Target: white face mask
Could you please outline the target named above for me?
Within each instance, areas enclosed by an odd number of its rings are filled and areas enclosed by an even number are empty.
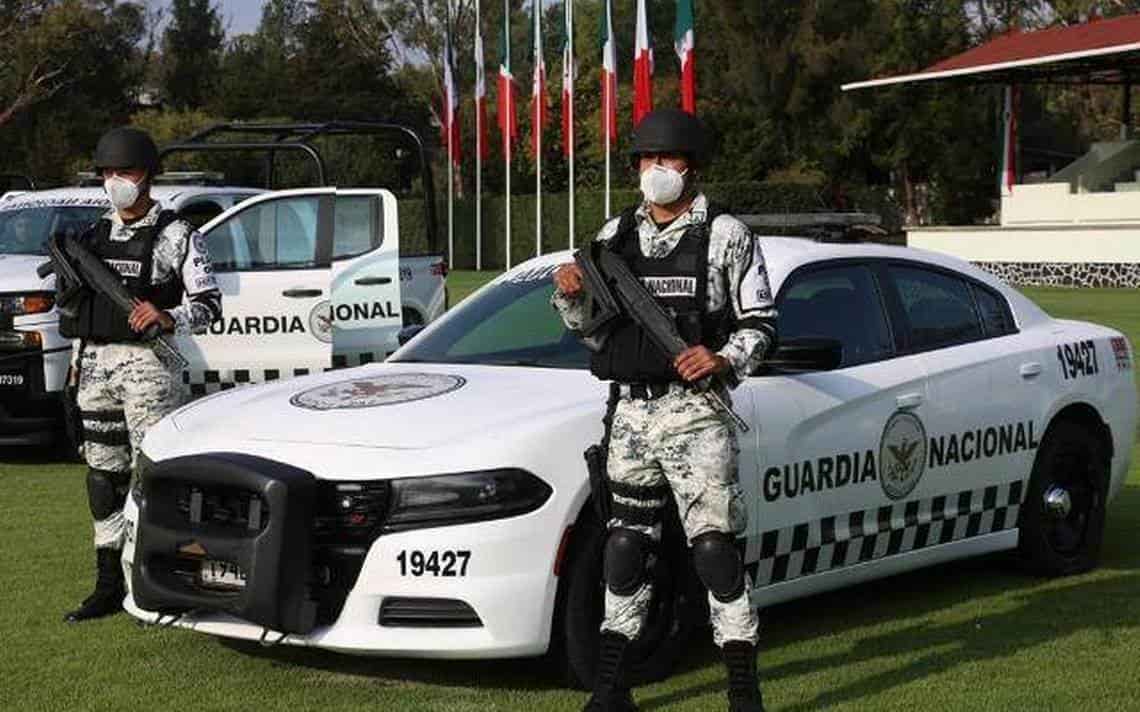
[[[654,164],[640,174],[640,188],[646,200],[657,205],[667,205],[679,200],[684,190],[685,182],[683,174],[673,169],[660,164]]]
[[[138,201],[140,194],[139,185],[124,177],[118,175],[114,175],[104,180],[104,188],[110,199],[112,206],[118,210],[125,210],[131,207]]]

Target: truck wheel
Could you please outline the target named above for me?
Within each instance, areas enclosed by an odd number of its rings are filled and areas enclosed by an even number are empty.
[[[1106,516],[1106,504],[1109,476],[1109,460],[1102,441],[1084,425],[1071,421],[1060,421],[1050,427],[1036,457],[1025,500],[1021,506],[1019,518],[1019,550],[1031,570],[1042,575],[1059,576],[1081,573],[1093,569],[1098,563]]]
[[[707,617],[704,592],[692,568],[690,554],[676,514],[673,509],[665,524],[660,556],[652,572],[654,594],[648,619],[641,635],[630,645],[628,682],[635,685],[661,680],[669,675],[677,659],[685,650],[693,632]],[[603,614],[603,552],[605,532],[588,505],[574,528],[571,549],[566,559],[565,576],[555,619],[554,644],[560,643],[562,670],[570,685],[585,689],[592,687],[598,650],[599,629]]]

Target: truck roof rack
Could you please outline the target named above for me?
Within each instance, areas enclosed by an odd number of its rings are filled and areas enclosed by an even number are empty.
[[[350,121],[304,122],[230,122],[213,125],[194,134],[184,140],[164,145],[160,149],[160,159],[175,153],[241,151],[266,153],[266,178],[264,188],[273,190],[274,158],[279,151],[299,152],[308,156],[314,163],[317,173],[317,186],[328,186],[326,166],[321,154],[311,143],[313,139],[324,136],[388,135],[398,137],[408,143],[418,156],[423,190],[428,244],[435,250],[439,245],[434,201],[434,191],[431,170],[422,139],[412,128],[400,124],[381,122]]]

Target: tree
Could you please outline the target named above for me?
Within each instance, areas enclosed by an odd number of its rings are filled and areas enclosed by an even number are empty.
[[[141,6],[112,0],[11,0],[0,5],[0,43],[6,49],[0,56],[0,130],[4,138],[4,161],[13,168],[47,181],[61,179],[68,171],[82,164],[77,157],[88,154],[99,134],[111,125],[126,121],[138,90],[140,73],[138,45],[144,34],[144,16]]]
[[[218,11],[209,0],[173,0],[171,8],[171,20],[163,35],[162,46],[162,95],[167,103],[177,109],[197,108],[204,105],[217,85],[224,35]]]

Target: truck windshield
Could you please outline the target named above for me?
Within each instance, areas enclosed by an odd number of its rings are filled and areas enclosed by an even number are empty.
[[[589,353],[574,334],[568,331],[549,301],[553,292],[552,268],[512,274],[509,278],[497,280],[485,289],[462,302],[443,321],[415,339],[388,360],[398,362],[456,363],[578,369],[588,368]]]
[[[80,233],[107,211],[107,207],[95,205],[42,206],[15,208],[0,211],[0,254],[17,254],[46,255],[45,241],[54,233],[74,231]]]

